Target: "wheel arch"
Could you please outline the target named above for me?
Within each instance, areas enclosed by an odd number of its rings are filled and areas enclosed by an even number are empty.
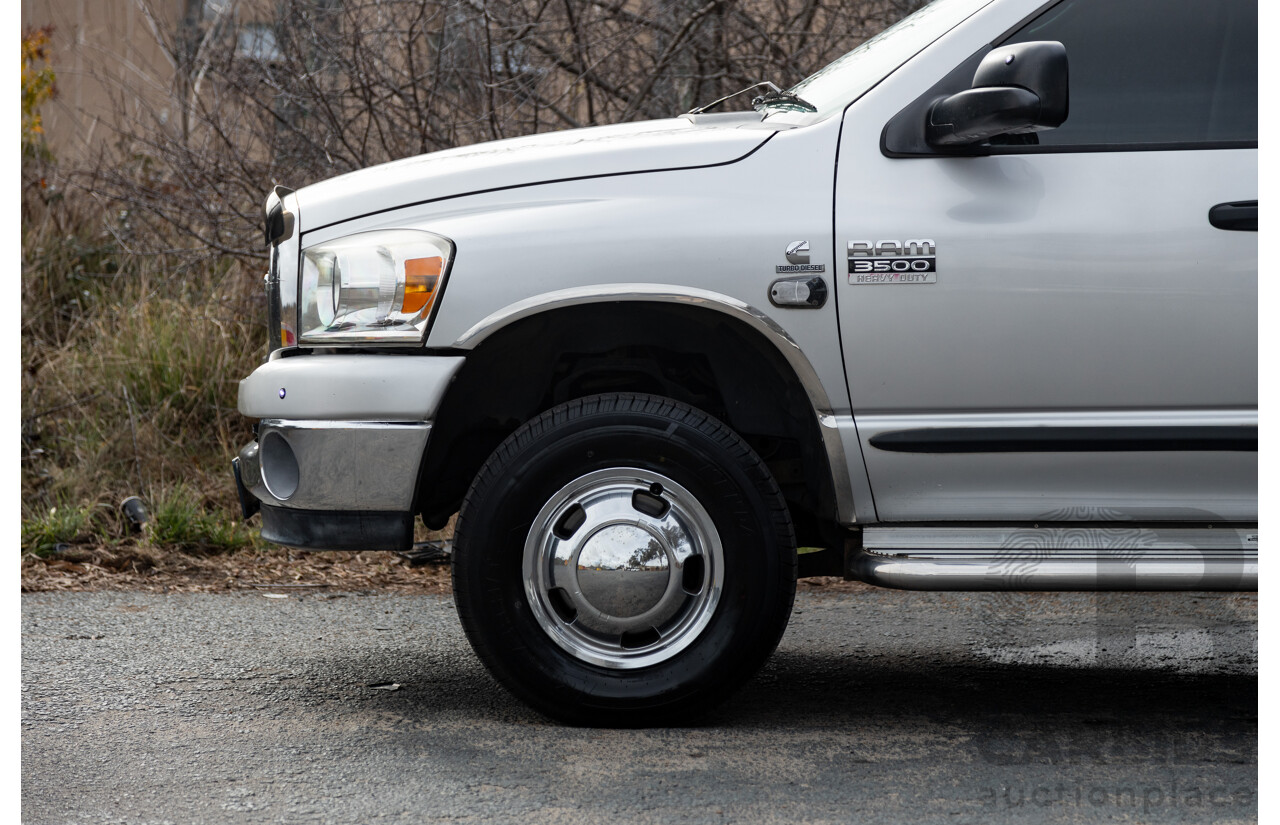
[[[468,352],[467,359],[443,399],[423,463],[417,505],[428,525],[439,525],[455,510],[480,465],[503,439],[523,423],[556,404],[599,391],[633,391],[667,395],[720,417],[763,455],[783,487],[802,542],[833,541],[831,526],[854,519],[848,468],[827,392],[801,348],[785,330],[760,310],[729,296],[692,288],[640,283],[560,290],[514,303],[487,316],[458,337],[451,348]]]

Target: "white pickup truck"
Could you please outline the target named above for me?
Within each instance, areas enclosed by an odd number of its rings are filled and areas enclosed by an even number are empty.
[[[452,575],[459,616],[478,655],[504,685],[540,711],[575,724],[654,724],[697,715],[755,672],[775,647],[789,619],[797,575],[840,575],[890,587],[925,589],[1256,589],[1257,573],[1257,2],[1172,0],[938,0],[788,90],[755,88],[751,112],[721,112],[715,104],[668,120],[541,134],[407,158],[267,198],[271,354],[239,387],[239,411],[259,421],[234,466],[246,517],[260,510],[264,538],[297,548],[405,550],[418,517],[436,529],[457,513]]]

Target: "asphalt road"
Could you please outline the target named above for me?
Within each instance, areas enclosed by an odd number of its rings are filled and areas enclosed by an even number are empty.
[[[791,626],[766,670],[698,728],[618,731],[558,727],[517,704],[489,678],[466,645],[449,598],[303,592],[270,599],[262,593],[151,595],[136,593],[27,594],[23,600],[22,811],[26,823],[562,822],[663,823],[893,821],[963,823],[1115,821],[1172,823],[1257,821],[1257,599],[1251,594],[916,594],[866,589],[855,593],[801,592]]]

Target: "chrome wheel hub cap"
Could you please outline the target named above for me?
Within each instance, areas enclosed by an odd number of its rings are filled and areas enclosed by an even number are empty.
[[[633,468],[618,468],[593,472],[575,480],[553,495],[535,519],[524,547],[525,592],[539,625],[559,647],[582,661],[615,669],[641,668],[673,657],[697,638],[712,617],[722,589],[723,555],[718,533],[708,513],[688,491],[662,474]]]

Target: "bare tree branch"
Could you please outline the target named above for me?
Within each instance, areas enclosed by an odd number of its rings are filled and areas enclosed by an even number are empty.
[[[183,0],[186,16],[180,27],[167,26],[149,0],[133,0],[174,77],[148,77],[142,63],[122,54],[120,76],[107,79],[117,113],[112,143],[91,163],[69,175],[75,186],[119,205],[131,228],[122,239],[131,249],[172,248],[174,237],[186,238],[192,257],[215,253],[260,260],[259,209],[265,190],[278,181],[294,186],[397,158],[483,140],[561,128],[670,116],[765,77],[789,83],[827,63],[919,4],[921,0],[476,0],[279,0],[274,17],[262,18],[260,5],[233,0],[216,19],[204,21],[201,0]]]

